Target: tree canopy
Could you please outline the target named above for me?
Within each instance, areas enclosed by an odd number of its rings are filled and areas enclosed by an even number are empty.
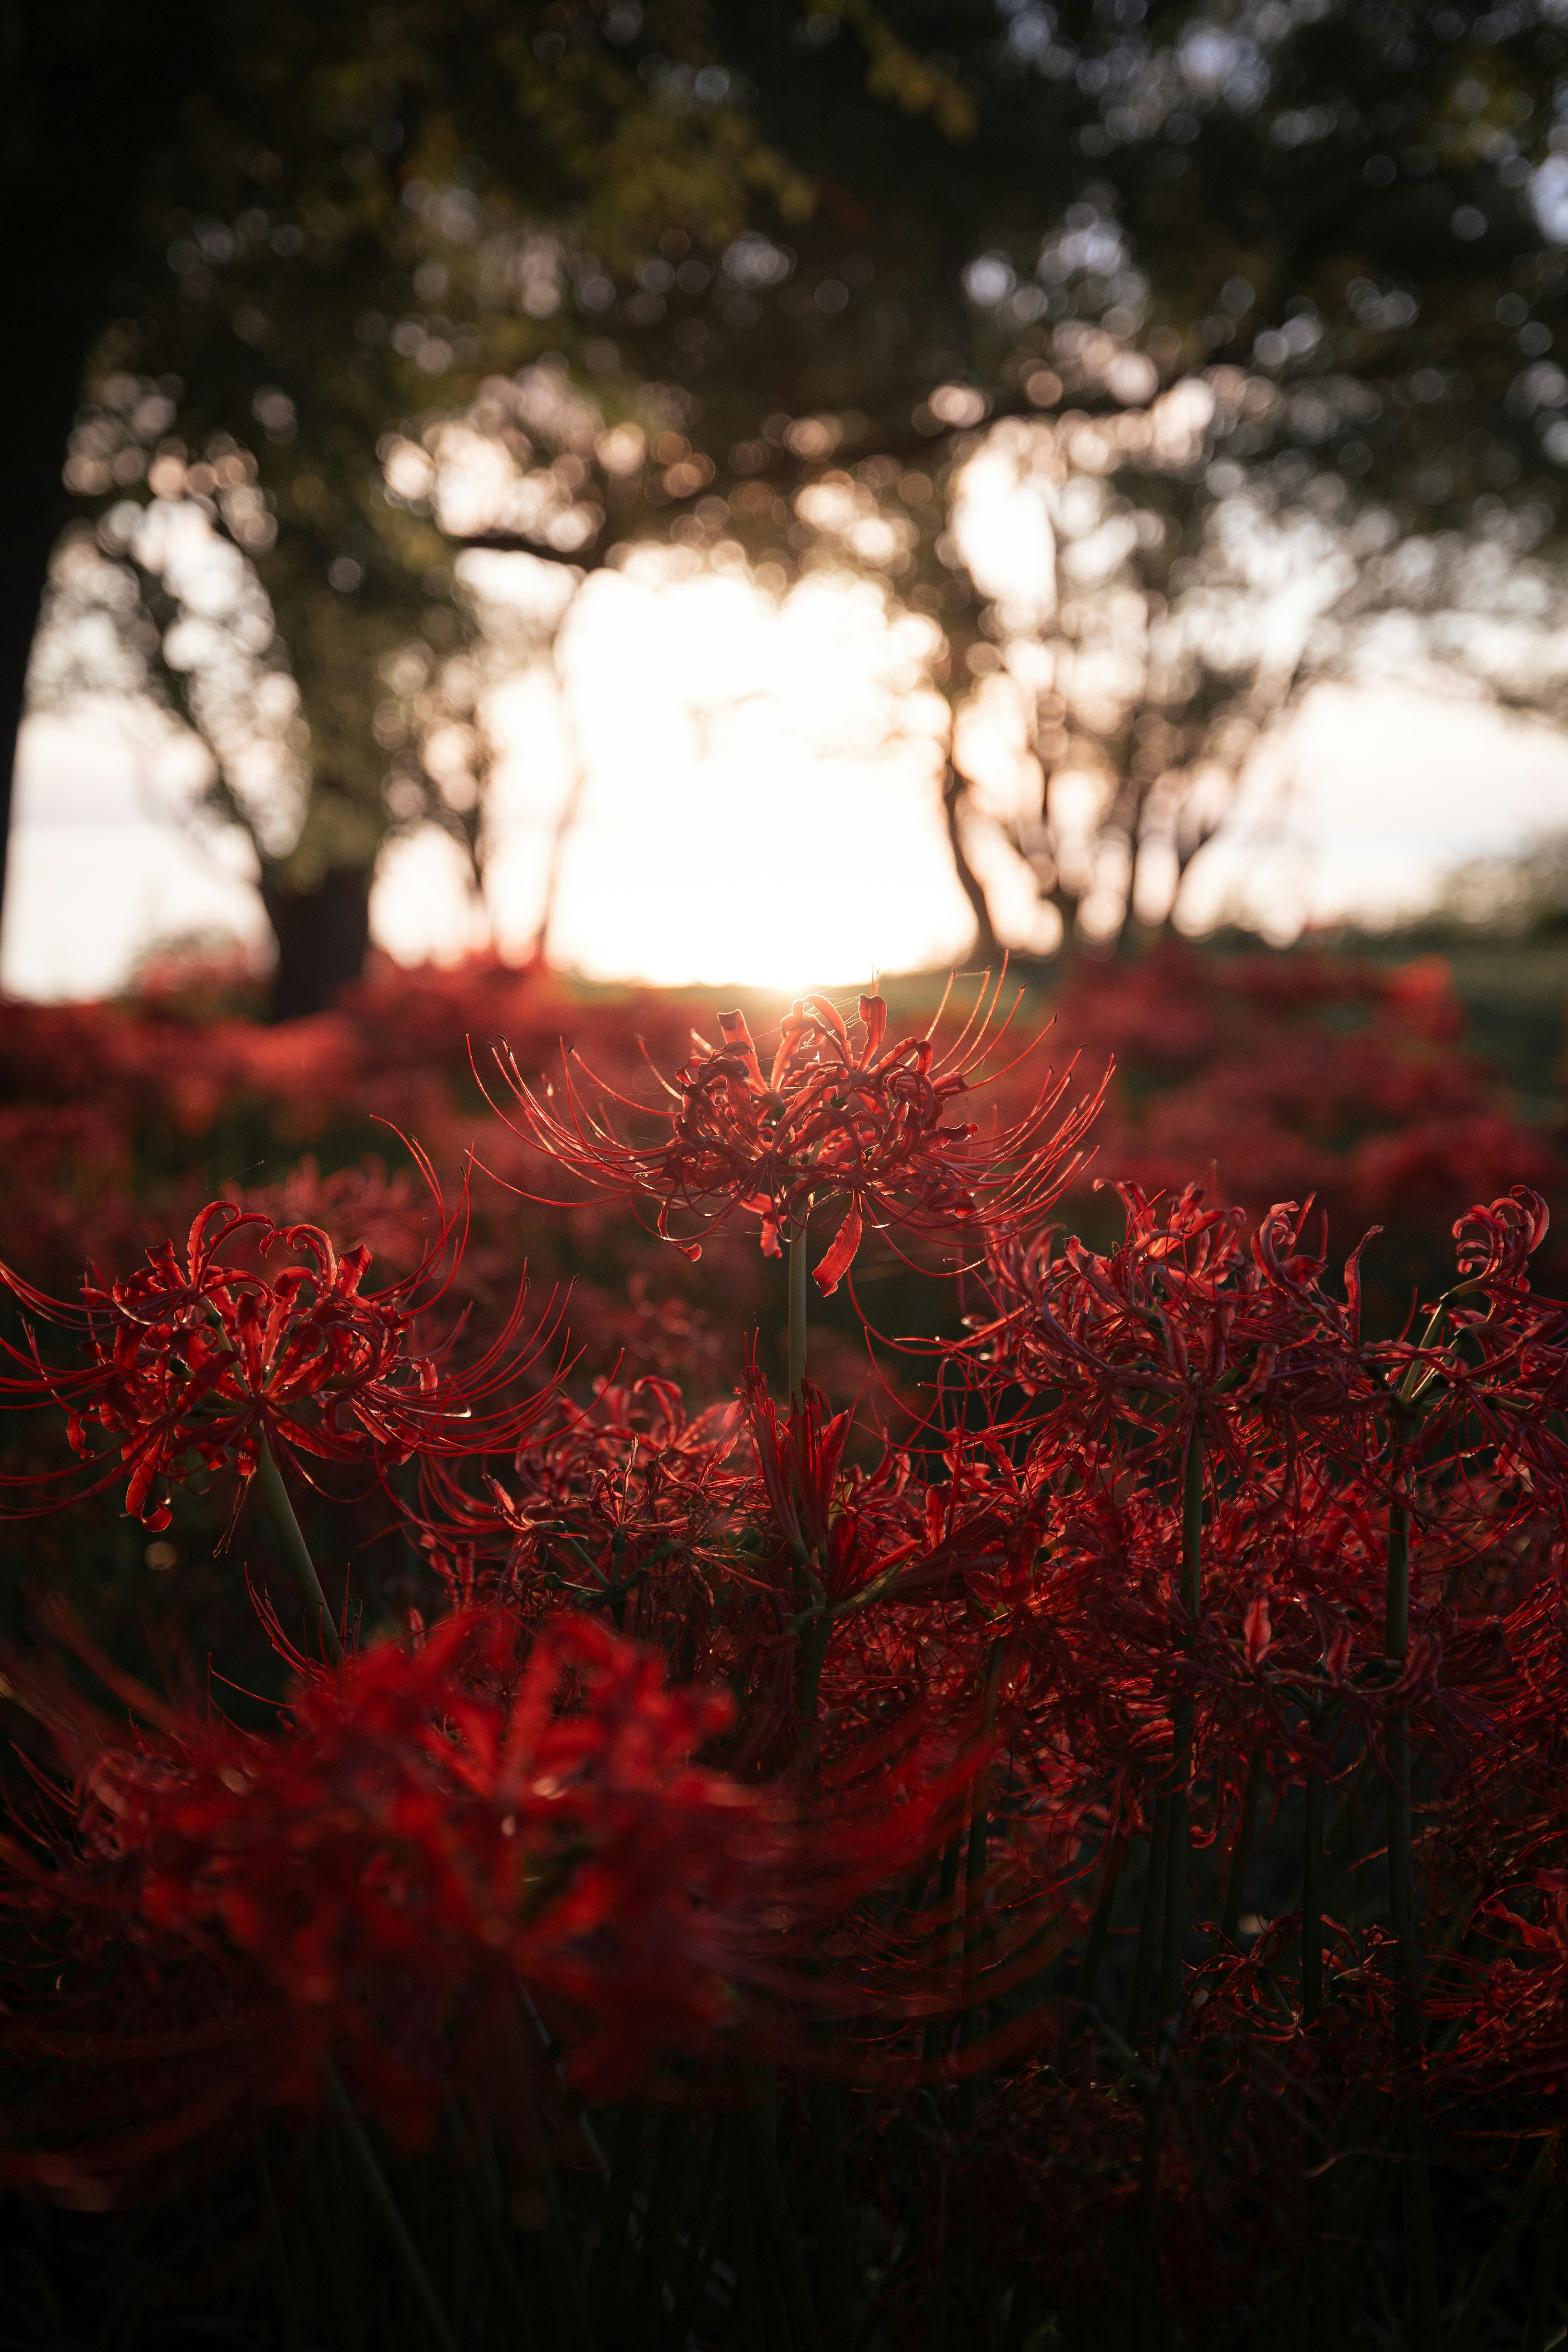
[[[1552,357],[1568,215],[1568,137],[1554,129],[1564,39],[1542,6],[1143,5],[1143,0],[873,0],[392,5],[226,10],[188,53],[173,125],[135,161],[111,288],[82,294],[99,310],[64,481],[103,562],[134,569],[150,676],[212,747],[221,803],[256,839],[288,1008],[320,1000],[363,953],[368,878],[386,831],[432,819],[477,842],[485,758],[472,657],[479,619],[456,561],[462,545],[523,550],[586,572],[649,536],[736,547],[780,583],[816,562],[857,564],[942,628],[935,670],[959,715],[1002,677],[1021,710],[1039,789],[998,808],[965,772],[956,727],[946,786],[952,842],[983,930],[991,926],[986,874],[1011,860],[1067,923],[1121,921],[1144,865],[1166,909],[1256,735],[1384,608],[1412,602],[1411,546],[1438,551],[1451,604],[1489,598],[1557,534],[1568,379]],[[976,552],[963,514],[980,454],[1037,506],[1042,570],[1022,594]],[[1086,837],[1067,839],[1050,781],[1073,761],[1101,773],[1104,802]],[[193,518],[230,551],[227,586],[193,585]],[[103,579],[79,564],[56,593],[92,596]],[[1456,547],[1491,557],[1455,579]]]

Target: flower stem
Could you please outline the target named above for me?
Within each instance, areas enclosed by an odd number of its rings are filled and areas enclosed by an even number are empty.
[[[809,1762],[816,1759],[820,1703],[820,1680],[833,1626],[831,1613],[823,1608],[806,1627],[801,1638],[797,1681],[797,1705],[798,1734],[803,1758]]]
[[[261,2210],[268,2231],[268,2247],[274,2294],[278,2308],[284,2352],[304,2352],[304,2341],[269,2167],[264,2144],[258,2136],[253,2148]]]
[[[268,1440],[264,1435],[259,1449],[258,1472],[289,1565],[310,1612],[314,1614],[319,1643],[330,1664],[341,1664],[342,1646],[308,1547]]]
[[[345,2090],[335,2074],[329,2069],[327,2079],[329,2096],[342,2117],[349,2145],[373,2200],[442,2352],[458,2352],[457,2340],[380,2164]]]
[[[742,2110],[730,2119],[733,2135],[734,2268],[736,2273],[734,2308],[741,2352],[765,2352],[764,2301],[771,2296],[772,2280],[764,2283],[759,2270],[762,2241],[757,2226],[757,2205],[748,2119]]]
[[[1409,2047],[1420,2037],[1415,2006],[1416,1977],[1412,1865],[1413,1831],[1410,1773],[1409,1714],[1400,1707],[1389,1715],[1386,1738],[1388,1833],[1387,1844],[1387,1881],[1391,1927],[1396,1941],[1399,1992],[1398,2026],[1400,2041]],[[1385,1654],[1393,1666],[1403,1667],[1408,1654],[1410,1514],[1406,1505],[1391,1505],[1388,1531],[1385,1605]]]
[[[521,2352],[537,2352],[530,2305],[517,2266],[510,2234],[502,2215],[501,2195],[490,2151],[474,2153],[473,2160],[462,2168],[459,2178],[489,2281],[507,2324]]]
[[[1184,1462],[1182,1543],[1183,1547],[1183,1598],[1194,1624],[1202,1610],[1202,1559],[1204,1444],[1202,1408],[1194,1416]]]
[[[1173,1706],[1173,1747],[1169,1800],[1169,1822],[1160,1998],[1161,2013],[1171,2017],[1181,2005],[1183,1965],[1187,1939],[1187,1881],[1190,1849],[1189,1797],[1193,1761],[1194,1706],[1191,1696],[1182,1696]],[[1184,1461],[1182,1526],[1182,1597],[1194,1635],[1202,1606],[1202,1557],[1204,1448],[1201,1410],[1194,1414]]]
[[[783,2304],[796,2352],[822,2352],[821,2337],[804,2261],[778,2161],[776,2113],[770,2084],[763,2085],[768,2095],[742,2110],[760,2212],[754,2214],[768,2232],[769,2248],[776,2266]]]
[[[1162,1797],[1156,1804],[1152,1825],[1130,2006],[1129,2036],[1135,2040],[1146,2023],[1150,1992],[1153,1979],[1155,1950],[1163,1920],[1169,1825],[1169,1799]]]
[[[1553,2308],[1563,2219],[1563,2190],[1555,2183],[1548,2193],[1547,2208],[1540,2237],[1522,2352],[1543,2352]]]
[[[791,1410],[800,1411],[806,1370],[807,1336],[807,1257],[810,1203],[808,1200],[797,1220],[791,1226],[788,1244],[788,1395]]]
[[[962,1853],[962,1832],[953,1835],[944,1851],[941,1868],[936,1906],[937,1927],[933,1941],[933,1958],[936,1969],[945,1977],[952,1957],[952,1912]],[[949,2019],[940,2013],[929,2019],[924,2032],[923,2053],[926,2065],[932,2064],[942,2050]]]
[[[976,1779],[972,1801],[965,1864],[965,1911],[963,1955],[963,1991],[959,2042],[961,2050],[978,2037],[979,2022],[973,1988],[983,1960],[988,1841],[990,1759],[988,1755]],[[984,1681],[983,1735],[988,1746],[994,1735],[1006,1650],[1005,1637],[998,1637],[991,1643]],[[976,2114],[977,2088],[973,2074],[960,2083],[957,2105],[961,2126],[972,2127]]]
[[[1322,1998],[1322,1905],[1324,1790],[1321,1775],[1313,1773],[1307,1781],[1304,1795],[1304,1830],[1301,1915],[1301,1980],[1303,2021],[1310,2026],[1320,2016]]]
[[[1250,1759],[1226,1882],[1221,1931],[1227,1942],[1236,1944],[1239,1936],[1241,1910],[1248,1876],[1258,1801],[1263,1776],[1264,1750],[1256,1748]]]
[[[697,2315],[710,2290],[723,2232],[734,2210],[733,2167],[726,2166],[725,2121],[717,2116],[712,2119],[707,2166],[690,2221],[685,2257],[659,2346],[659,2352],[675,2352],[688,2344]]]
[[[643,2221],[642,2262],[636,2287],[629,2336],[633,2344],[656,2344],[676,2221],[675,2200],[680,2183],[685,2119],[679,2108],[670,2107],[662,2117],[654,2153],[649,2197]]]
[[[1077,1986],[1077,1997],[1085,2003],[1093,2000],[1108,1938],[1117,1890],[1127,1851],[1127,1838],[1119,1829],[1113,1835],[1106,1856],[1100,1894],[1091,1922]]]
[[[628,2263],[633,2202],[639,2172],[645,2116],[640,2104],[628,2101],[622,2108],[617,2121],[599,2242],[595,2260],[593,2283],[595,2323],[599,2334],[608,2338],[614,2336],[618,2322],[624,2274]]]
[[[1395,1942],[1398,1981],[1396,2035],[1405,2059],[1413,2063],[1420,2057],[1419,1963],[1413,1895],[1413,1828],[1408,1709],[1400,1707],[1390,1713],[1386,1739],[1388,1835],[1387,1873],[1390,1920]],[[1408,2283],[1412,2352],[1436,2352],[1439,2324],[1430,2187],[1423,2135],[1413,2116],[1402,2126],[1399,2142]],[[1410,1519],[1408,1505],[1394,1501],[1390,1509],[1385,1594],[1385,1654],[1394,1667],[1403,1666],[1408,1654]]]
[[[1551,2163],[1555,2143],[1550,2138],[1543,2142],[1536,2160],[1517,2191],[1510,2209],[1478,2271],[1445,2345],[1444,2352],[1469,2352],[1489,2312],[1496,2292],[1511,2263],[1520,2242],[1551,2182]]]
[[[854,2263],[845,2162],[846,2123],[841,2085],[829,2075],[812,2084],[810,2101],[811,2155],[816,2183],[815,2214],[824,2309],[823,2330],[825,2345],[852,2344],[855,2330]]]

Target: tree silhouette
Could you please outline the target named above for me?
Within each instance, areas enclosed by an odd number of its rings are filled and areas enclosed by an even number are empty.
[[[1161,867],[1180,887],[1246,746],[1310,678],[1333,632],[1302,626],[1289,659],[1237,630],[1255,593],[1241,551],[1340,531],[1339,562],[1365,509],[1404,541],[1443,532],[1551,543],[1568,438],[1568,378],[1549,356],[1563,291],[1568,167],[1552,142],[1562,37],[1540,5],[1183,10],[1133,0],[847,0],[810,10],[783,0],[733,11],[687,1],[372,7],[235,10],[174,55],[176,138],[136,143],[113,296],[84,273],[72,315],[99,326],[66,480],[105,545],[144,582],[163,691],[205,732],[210,709],[187,611],[150,561],[149,499],[193,502],[255,570],[272,628],[255,662],[293,682],[297,829],[268,833],[210,734],[222,805],[251,831],[281,952],[279,1006],[318,1003],[363,954],[369,877],[388,829],[425,821],[474,830],[420,758],[420,729],[388,709],[384,669],[408,653],[432,678],[472,652],[475,621],[453,567],[460,544],[517,549],[591,570],[639,537],[733,541],[781,584],[815,562],[853,562],[943,627],[955,720],[995,656],[1034,641],[1038,808],[990,813],[954,756],[945,793],[955,854],[983,934],[993,920],[969,845],[1000,842],[1069,927]],[[1106,593],[1063,594],[1022,625],[966,562],[953,520],[984,433],[1029,421],[1034,470],[1053,474],[1058,555],[1082,548],[1070,514],[1091,493],[1133,537]],[[1096,839],[1076,865],[1051,800],[1068,759],[1105,782]],[[498,462],[462,513],[444,449],[462,436]],[[1137,598],[1119,697],[1084,686]],[[35,147],[30,189],[65,174]],[[43,422],[16,440],[37,474]]]

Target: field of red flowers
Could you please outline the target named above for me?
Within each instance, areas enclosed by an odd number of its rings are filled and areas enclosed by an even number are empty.
[[[265,1029],[223,971],[171,967],[115,1006],[7,1007],[0,1031],[0,1507],[6,1514],[0,1928],[0,2294],[22,2346],[537,2347],[537,2352],[1000,2352],[1364,2345],[1436,2352],[1560,2340],[1568,2027],[1566,1304],[1558,1239],[1564,1153],[1471,1051],[1447,966],[1161,948],[1015,997],[996,982],[736,1007],[574,992],[540,971],[383,971],[315,1019]]]

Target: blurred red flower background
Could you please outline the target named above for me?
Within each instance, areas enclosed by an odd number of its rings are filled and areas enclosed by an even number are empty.
[[[1568,1307],[1559,1301],[1563,1150],[1472,1051],[1447,968],[1311,955],[1226,957],[1167,944],[1010,999],[991,982],[954,1017],[917,988],[713,1016],[671,1000],[579,994],[537,970],[382,971],[324,1015],[264,1031],[234,1008],[221,971],[168,971],[119,1005],[9,1008],[0,1040],[8,1348],[0,1487],[21,1570],[4,1637],[11,1767],[3,2043],[15,2074],[0,2164],[28,2192],[89,2206],[184,2195],[197,2168],[261,2167],[245,2210],[295,2320],[350,2193],[316,2149],[328,2122],[436,2341],[759,2345],[795,2344],[1255,2343],[1300,2310],[1324,2347],[1393,2308],[1410,2345],[1477,2340],[1555,2290],[1563,2081]],[[814,1296],[769,1260],[836,1202]]]

